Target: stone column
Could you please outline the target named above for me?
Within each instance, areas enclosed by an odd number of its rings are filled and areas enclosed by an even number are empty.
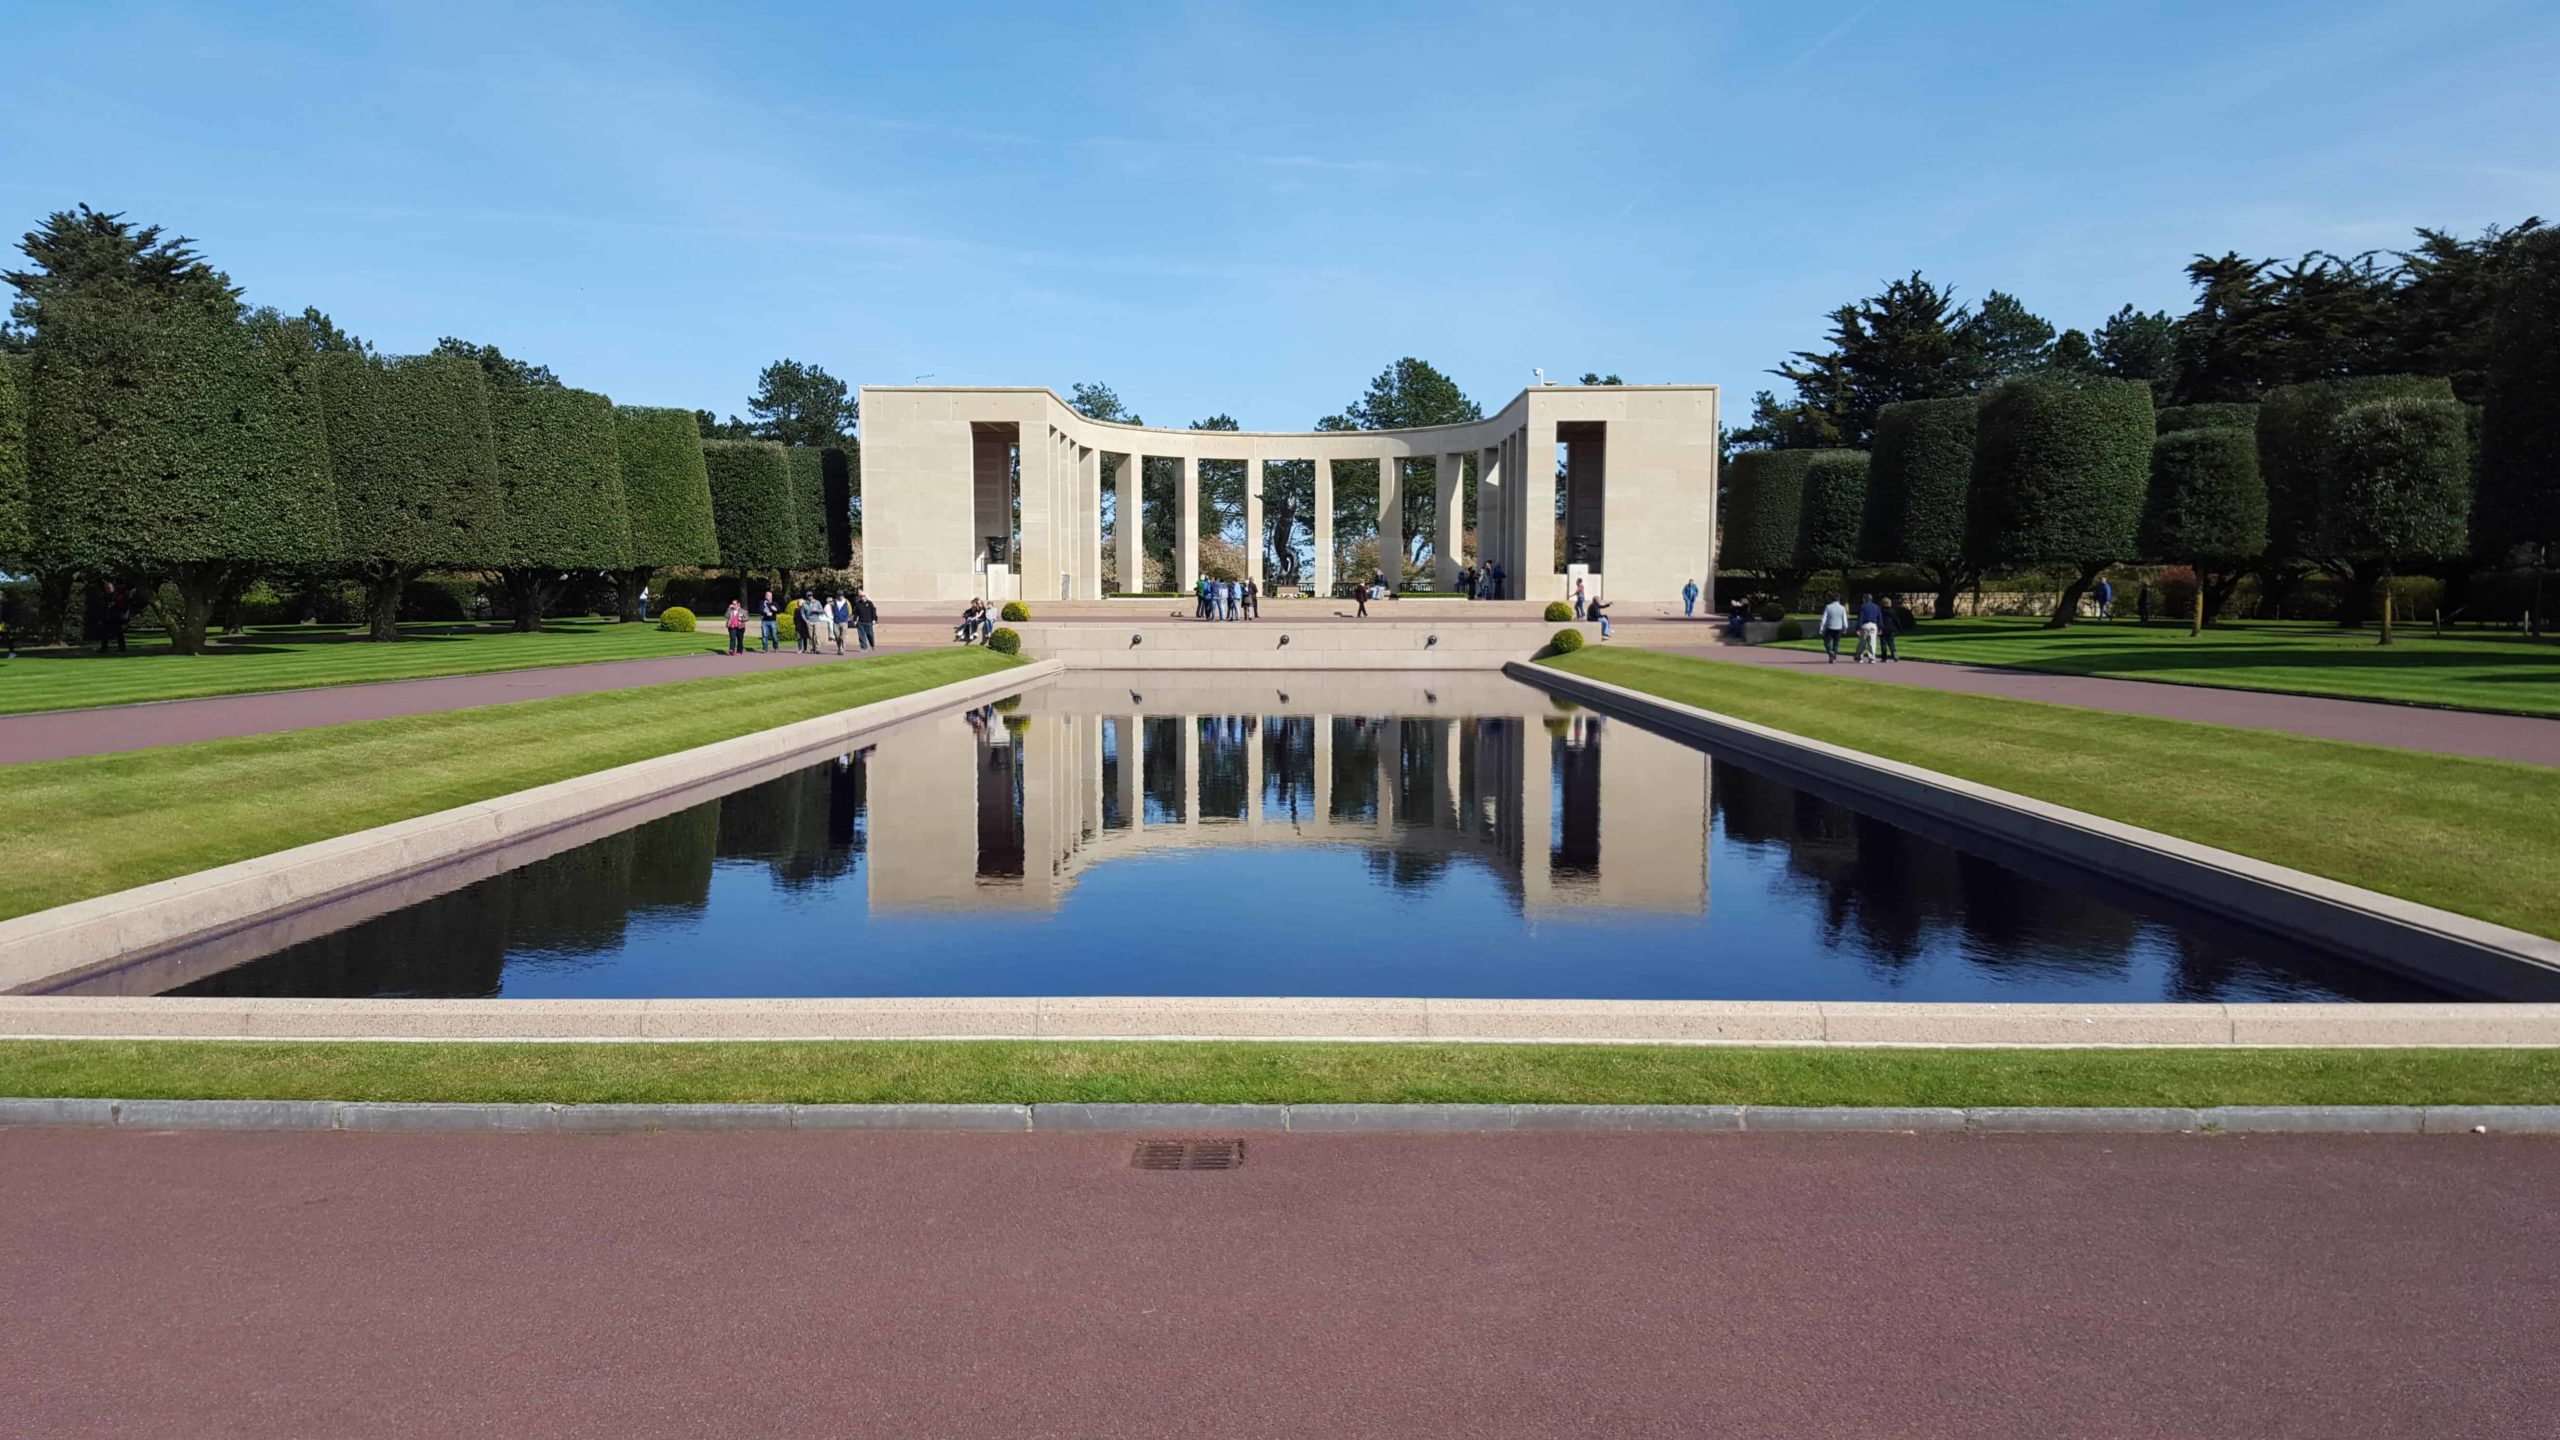
[[[1185,802],[1183,822],[1186,828],[1197,828],[1201,822],[1199,716],[1187,715],[1182,718],[1181,740],[1182,780]]]
[[[1144,590],[1143,555],[1143,457],[1133,452],[1122,456],[1115,481],[1116,535],[1121,592],[1134,592]]]
[[[1446,591],[1457,587],[1462,560],[1461,547],[1463,532],[1462,455],[1444,452],[1435,462],[1434,588]]]
[[[1249,461],[1244,503],[1247,558],[1247,575],[1259,588],[1265,577],[1265,547],[1263,505],[1265,460],[1257,455]]]
[[[1084,580],[1080,595],[1088,599],[1101,599],[1105,592],[1102,584],[1103,560],[1101,521],[1102,456],[1100,451],[1087,447],[1082,452],[1080,503],[1085,517],[1086,537]]]
[[[1478,530],[1476,557],[1479,566],[1501,560],[1503,553],[1505,489],[1504,449],[1499,443],[1480,452],[1477,490]]]
[[[1524,456],[1519,471],[1522,493],[1518,508],[1524,519],[1520,538],[1522,543],[1522,598],[1543,601],[1566,598],[1566,589],[1556,557],[1556,425],[1552,418],[1540,419],[1534,406],[1523,439]]]
[[[1181,458],[1177,547],[1177,587],[1189,593],[1195,586],[1200,576],[1198,552],[1198,462],[1195,456],[1186,455]]]
[[[1334,571],[1332,461],[1320,458],[1314,461],[1314,511],[1311,521],[1314,555],[1312,589],[1317,597],[1329,597],[1335,582]]]
[[[1379,570],[1386,576],[1390,591],[1401,590],[1405,544],[1403,520],[1401,461],[1394,457],[1382,457],[1379,462],[1379,512],[1377,541]]]

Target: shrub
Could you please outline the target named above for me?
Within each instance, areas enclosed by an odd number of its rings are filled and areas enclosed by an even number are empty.
[[[1870,563],[1905,563],[1919,567],[1951,608],[1952,596],[1970,570],[1965,561],[1966,511],[1980,403],[1973,397],[1898,402],[1880,409],[1870,466],[1859,550]]]
[[[828,563],[829,527],[826,512],[828,457],[832,452],[828,448],[793,446],[786,450],[786,465],[789,487],[791,557],[784,567],[795,570],[824,568]]]
[[[697,618],[693,611],[683,606],[670,606],[662,611],[657,622],[657,629],[672,633],[691,633],[697,629]]]
[[[2465,407],[2452,400],[2390,399],[2353,406],[2337,416],[2330,442],[2333,468],[2323,488],[2325,548],[2346,556],[2373,560],[2386,569],[2404,560],[2457,555],[2467,547],[2471,501],[2469,420]]]
[[[1980,413],[1968,510],[1967,555],[1976,566],[2069,566],[2077,577],[2064,590],[2053,624],[2068,623],[2081,594],[2107,565],[2134,555],[2155,438],[2152,393],[2147,382],[2030,377],[2004,383],[1985,396]]]
[[[2161,435],[2154,444],[2140,540],[2145,554],[2164,559],[2200,563],[2227,569],[2246,563],[2265,551],[2267,539],[2267,492],[2260,474],[2254,434],[2240,429],[2191,427]]]
[[[172,577],[180,597],[170,639],[182,653],[200,649],[211,608],[246,568],[323,565],[338,558],[342,538],[320,406],[305,373],[309,356],[228,318],[191,310],[156,313],[58,299],[47,302],[34,349],[34,390],[28,430],[28,507],[36,556],[47,566],[99,574],[159,571]]]
[[[1026,622],[1031,618],[1029,608],[1018,600],[1009,600],[1004,603],[999,611],[1002,621],[1014,623]]]
[[[789,568],[796,562],[796,523],[791,503],[791,485],[783,446],[766,441],[705,441],[701,445],[709,478],[721,564],[733,570],[765,571]]]
[[[2258,423],[2259,406],[2254,403],[2227,403],[2215,402],[2163,408],[2155,414],[2155,431],[2161,436],[2201,429],[2228,429],[2254,433]]]
[[[1806,633],[1803,621],[1797,618],[1787,618],[1780,621],[1774,638],[1779,641],[1793,641],[1805,638]]]
[[[620,571],[631,564],[631,530],[623,494],[611,402],[600,394],[554,386],[502,382],[489,389],[492,425],[510,532],[508,561],[499,570],[510,594],[517,630],[537,630],[557,594],[563,571]]]
[[[1553,653],[1562,654],[1577,651],[1585,645],[1583,633],[1577,629],[1569,627],[1558,631],[1551,637],[1550,648]]]
[[[1788,618],[1787,608],[1779,601],[1773,598],[1760,602],[1751,608],[1751,618],[1764,622],[1780,622]]]
[[[1564,601],[1550,601],[1544,606],[1543,619],[1551,624],[1571,620],[1573,616],[1570,605]]]
[[[509,555],[511,532],[497,462],[483,370],[470,359],[433,355],[384,360],[369,356],[333,355],[325,358],[318,371],[347,569],[366,586],[369,619],[375,639],[390,639],[403,591],[422,571],[499,564]]]
[[[1009,627],[999,626],[989,636],[986,644],[988,648],[1007,655],[1019,655],[1021,647],[1021,638],[1018,632]]]
[[[788,605],[783,605],[776,618],[778,638],[782,641],[796,643],[798,637],[797,626],[794,609]]]
[[[694,415],[685,409],[657,407],[617,407],[614,412],[617,453],[631,535],[631,565],[641,569],[717,563],[719,553],[708,472]]]
[[[1802,489],[1802,514],[1798,527],[1797,567],[1807,570],[1846,569],[1858,565],[1870,461],[1868,452],[1851,450],[1814,450],[1805,468]]]
[[[2450,382],[2442,378],[2394,375],[2319,381],[2278,387],[2265,393],[2256,434],[2260,465],[2268,500],[2268,553],[2279,559],[2308,560],[2326,556],[2336,549],[2330,531],[2341,462],[2337,450],[2337,420],[2354,406],[2392,399],[2453,400]]]
[[[458,621],[471,618],[475,612],[474,603],[478,596],[478,585],[475,581],[448,579],[419,579],[402,586],[398,611],[400,619],[416,621]]]

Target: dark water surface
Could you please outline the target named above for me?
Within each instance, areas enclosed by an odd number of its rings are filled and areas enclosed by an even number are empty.
[[[1011,708],[942,716],[711,801],[212,973],[170,972],[171,994],[291,996],[732,997],[1094,994],[2095,1001],[2440,998],[2412,983],[2116,890],[2100,876],[2001,862],[1807,793],[1784,781],[1489,675],[1425,683],[1392,676],[1081,676],[1031,691]]]

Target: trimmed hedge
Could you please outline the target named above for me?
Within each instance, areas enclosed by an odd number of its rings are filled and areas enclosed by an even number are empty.
[[[1574,618],[1571,607],[1566,601],[1550,601],[1543,607],[1542,618],[1549,623],[1565,622]]]
[[[1727,467],[1721,526],[1720,568],[1768,572],[1795,570],[1803,507],[1804,476],[1815,450],[1761,450],[1736,453]]]
[[[1802,490],[1802,513],[1798,528],[1797,566],[1806,570],[1845,569],[1858,565],[1870,460],[1868,452],[1852,450],[1814,450],[1805,469]]]
[[[715,565],[720,557],[709,480],[696,420],[690,410],[658,407],[617,407],[614,411],[615,441],[631,539],[631,565],[635,568]]]
[[[1967,558],[1984,568],[2076,567],[2092,575],[2104,564],[2134,555],[2155,437],[2151,389],[2144,381],[2027,377],[2002,384],[1984,396],[1980,413],[1968,513]]]
[[[2339,463],[2335,450],[2337,418],[2354,406],[2392,399],[2453,400],[2450,382],[2444,378],[2397,375],[2328,380],[2278,387],[2265,393],[2258,419],[2257,438],[2260,466],[2269,497],[2269,554],[2286,559],[2311,559],[2336,552],[2327,528]]]
[[[1019,655],[1021,647],[1021,638],[1018,632],[1008,627],[999,626],[991,632],[986,642],[987,648],[1006,655]]]
[[[1894,403],[1881,408],[1869,468],[1860,546],[1861,558],[1870,563],[1910,563],[1949,573],[1964,566],[1967,495],[1970,489],[1979,407],[1975,396]]]
[[[562,387],[499,384],[490,393],[492,428],[512,534],[509,546],[510,568],[613,571],[632,565],[632,538],[622,485],[611,401],[598,393]]]
[[[824,460],[822,493],[825,522],[825,552],[822,559],[826,568],[843,571],[852,565],[854,478],[859,453],[849,448],[827,447],[822,453]]]
[[[2516,240],[2508,277],[2493,309],[2490,347],[2485,374],[2478,499],[2474,515],[2474,532],[2482,551],[2515,544],[2560,541],[2560,231],[2546,231]]]
[[[27,357],[0,354],[0,569],[23,569],[32,552],[32,536],[29,528],[27,436],[31,373]]]
[[[795,556],[787,568],[810,569],[829,567],[835,531],[845,529],[849,535],[849,520],[831,524],[827,498],[831,487],[840,493],[844,490],[845,461],[843,451],[834,447],[789,447],[788,456]]]
[[[661,611],[656,624],[660,631],[672,633],[692,633],[698,628],[698,621],[694,611],[682,606],[671,606]]]
[[[2235,429],[2254,433],[2258,423],[2259,406],[2254,403],[2209,402],[2161,409],[2155,414],[2155,431],[2161,435],[2200,429]]]
[[[2151,475],[2140,532],[2142,552],[2148,558],[2225,568],[2252,560],[2265,550],[2267,534],[2267,494],[2260,474],[2254,433],[2240,428],[2191,426],[2160,435],[2152,448]]]
[[[2459,555],[2468,545],[2471,492],[2468,408],[2454,400],[2387,399],[2355,406],[2338,415],[2329,444],[2334,466],[2325,489],[2334,496],[2323,527],[2328,548],[2344,556],[2390,564],[2399,561]]]
[[[1585,641],[1583,634],[1578,629],[1568,628],[1557,631],[1551,638],[1550,648],[1553,653],[1561,654],[1574,652],[1584,647]]]
[[[791,567],[796,559],[796,522],[785,448],[769,441],[705,441],[700,443],[708,472],[721,564],[737,570],[768,570]]]
[[[50,565],[97,575],[215,567],[324,565],[341,553],[341,533],[319,407],[312,392],[291,382],[281,346],[257,344],[242,324],[198,312],[140,313],[90,303],[50,301],[34,349],[34,397],[29,426],[30,512],[36,552]],[[181,587],[194,591],[206,578],[190,574]]]
[[[1002,606],[998,614],[1003,621],[1014,623],[1026,622],[1032,617],[1028,607],[1018,600],[1008,600]]]
[[[509,558],[509,518],[498,472],[486,387],[480,366],[468,360],[432,355],[390,359],[331,354],[317,365],[346,564],[360,572],[395,576],[394,586],[420,571],[494,566]]]

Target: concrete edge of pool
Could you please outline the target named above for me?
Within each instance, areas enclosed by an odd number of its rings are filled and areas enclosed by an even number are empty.
[[[1065,667],[1046,660],[417,817],[0,921],[0,996],[49,986],[222,936],[432,870],[628,812],[805,753],[852,741],[930,714],[1003,696],[1052,679]]]
[[[1604,1043],[1822,1047],[2536,1047],[2560,1045],[2560,1004],[2220,1002],[2141,1004],[1436,999],[1426,998],[1178,997],[580,1000],[0,996],[0,1037],[95,1038],[696,1042],[718,1040],[1246,1040]]]
[[[2374,966],[2466,993],[2507,1001],[2560,999],[2560,941],[1896,761],[1887,760],[1642,692],[1522,661],[1503,667],[1510,678],[1719,752],[1777,766],[1789,776],[1854,796],[1861,807],[1922,816],[2001,844],[2097,872],[2186,906],[2296,939]]]
[[[1180,1133],[1207,1130],[1255,1133],[1749,1132],[2226,1134],[2457,1135],[2477,1133],[2560,1134],[2560,1106],[1802,1107],[1753,1105],[1045,1103],[704,1104],[393,1102],[310,1100],[145,1100],[82,1098],[0,1098],[0,1127],[176,1130],[495,1133],[808,1132]]]

